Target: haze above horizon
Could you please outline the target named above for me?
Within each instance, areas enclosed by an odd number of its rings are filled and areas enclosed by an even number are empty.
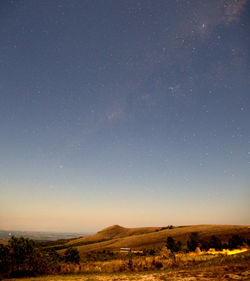
[[[0,6],[0,191],[0,229],[11,229],[68,232],[92,232],[117,223],[128,227],[203,224],[250,224],[249,202],[250,194],[249,152],[250,120],[249,108],[250,78],[250,0],[173,1],[133,0],[123,1],[112,0],[102,1],[90,0],[60,1],[2,0]]]

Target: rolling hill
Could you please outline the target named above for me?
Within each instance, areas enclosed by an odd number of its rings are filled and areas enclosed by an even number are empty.
[[[172,236],[176,240],[180,240],[184,245],[192,232],[198,232],[201,241],[209,240],[212,235],[216,235],[222,242],[226,242],[234,235],[238,235],[243,238],[250,239],[250,233],[248,226],[230,225],[202,225],[180,226],[175,227],[172,229],[165,227],[152,227],[130,228],[126,228],[118,225],[114,225],[106,228],[100,231],[95,234],[68,241],[60,247],[62,252],[64,248],[73,247],[77,247],[81,255],[88,252],[108,250],[115,251],[123,247],[128,247],[133,249],[156,248],[164,246],[168,236]]]

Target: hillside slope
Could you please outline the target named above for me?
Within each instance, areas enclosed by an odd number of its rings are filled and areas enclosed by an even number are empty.
[[[158,231],[162,228],[160,227],[149,227],[131,228],[127,228],[117,225],[113,225],[102,230],[93,235],[87,236],[72,240],[65,244],[65,246],[82,244],[82,245],[86,244],[90,244],[102,242],[109,240],[122,238],[136,235],[152,233],[153,232]]]
[[[70,246],[77,247],[81,254],[92,251],[117,250],[122,247],[127,247],[135,249],[150,248],[155,248],[165,246],[167,236],[171,236],[176,240],[178,240],[185,244],[189,237],[191,232],[197,232],[202,241],[208,240],[212,235],[216,235],[223,242],[225,242],[234,235],[238,235],[244,238],[250,239],[250,232],[247,226],[229,225],[204,225],[182,226],[176,227],[172,229],[166,229],[159,227],[126,228],[118,225],[114,225],[96,233],[96,234],[70,241],[63,246],[68,247]]]

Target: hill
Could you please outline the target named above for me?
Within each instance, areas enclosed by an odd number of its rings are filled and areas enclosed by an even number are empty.
[[[92,235],[71,240],[62,245],[60,245],[58,249],[62,249],[70,247],[77,247],[80,253],[80,254],[88,253],[86,252],[109,250],[116,251],[123,247],[126,247],[134,249],[153,248],[161,247],[165,245],[167,236],[171,236],[176,240],[180,240],[184,245],[192,232],[198,232],[201,241],[207,241],[212,235],[216,235],[222,242],[226,242],[234,235],[238,235],[246,239],[250,239],[250,233],[248,226],[230,225],[202,225],[178,226],[171,229],[167,227],[152,227],[130,228],[126,228],[118,225],[114,225],[106,228]]]
[[[156,231],[160,231],[161,227],[150,227],[130,228],[126,228],[118,225],[115,225],[108,227],[100,231],[95,234],[88,236],[79,238],[69,242],[65,245],[74,245],[79,243],[82,244],[87,244],[101,242],[109,240],[122,238],[130,236],[145,234],[151,233]]]

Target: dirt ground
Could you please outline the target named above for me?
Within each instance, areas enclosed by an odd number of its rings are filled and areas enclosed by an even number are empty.
[[[139,273],[100,274],[73,275],[67,275],[45,276],[44,277],[9,279],[7,280],[24,281],[67,281],[65,280],[74,281],[117,281],[121,280],[126,281],[140,280],[151,281],[193,281],[197,280],[202,281],[209,281],[216,280],[220,281],[233,280],[250,280],[250,266],[222,266],[218,267],[212,267],[204,269],[186,270],[173,271],[163,272],[155,272],[147,273],[148,272]]]

